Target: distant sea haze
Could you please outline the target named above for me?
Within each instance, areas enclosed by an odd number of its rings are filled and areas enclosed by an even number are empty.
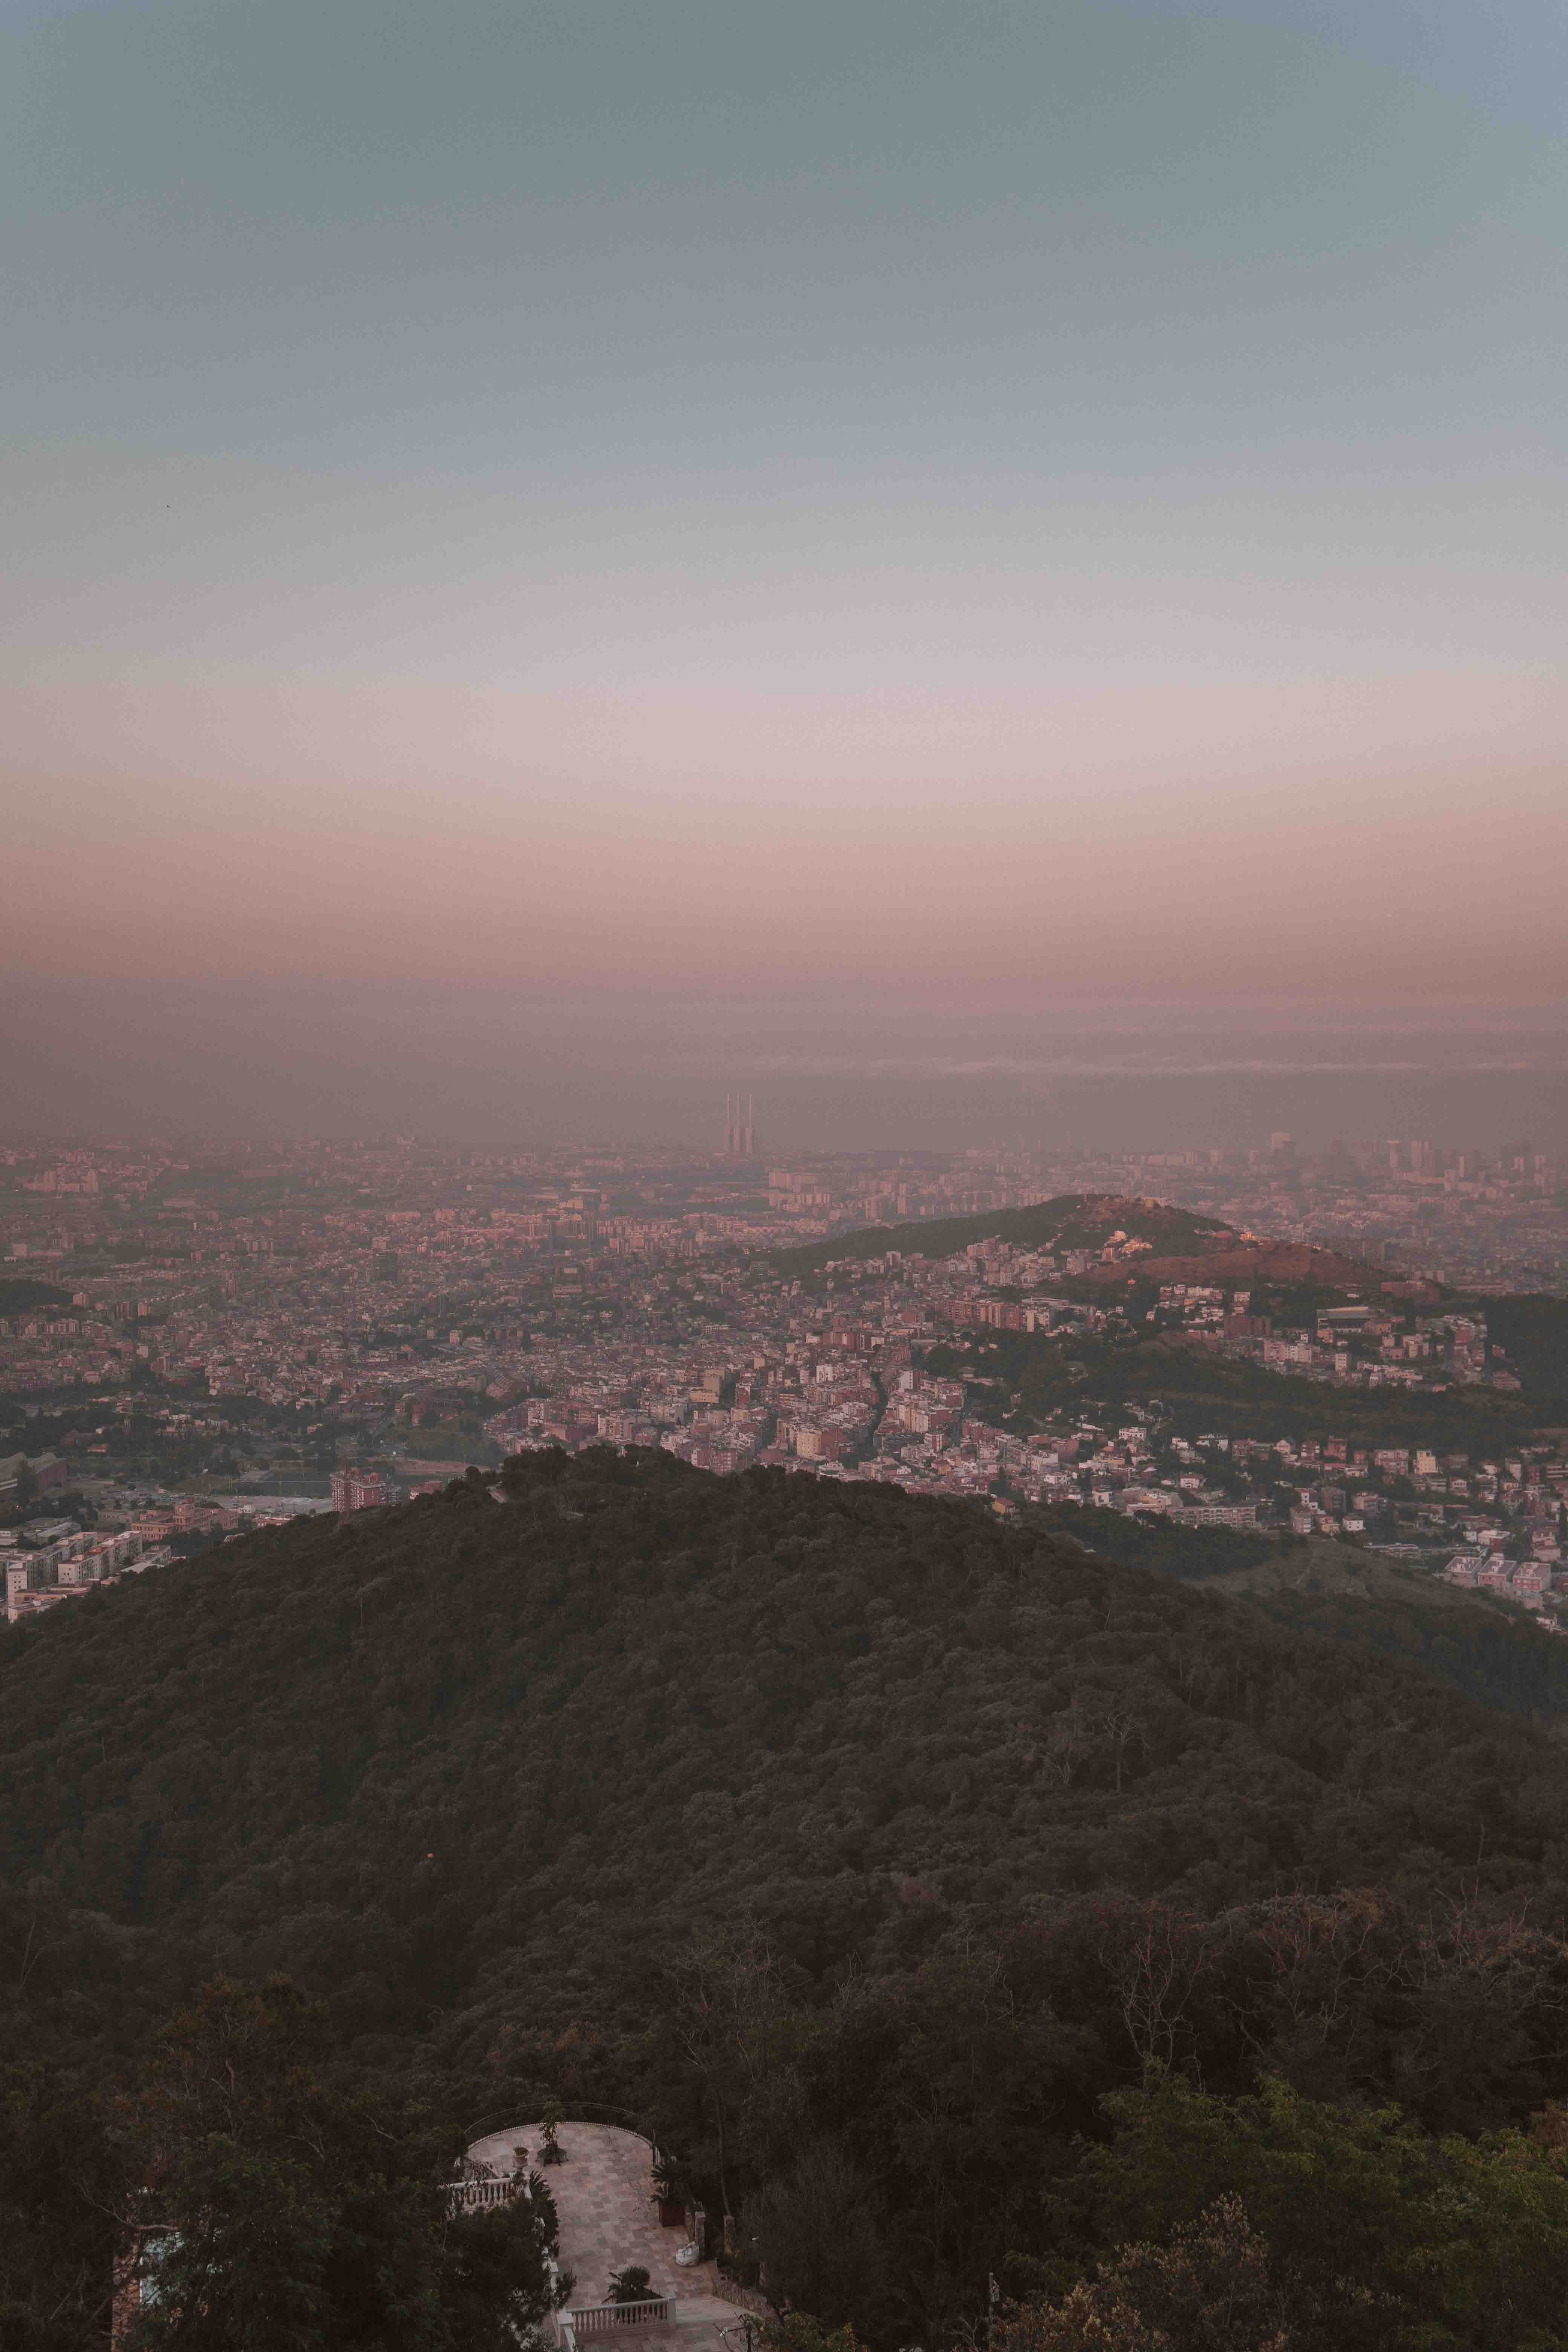
[[[335,982],[122,983],[21,979],[7,983],[0,1056],[0,1120],[5,1137],[166,1131],[217,1136],[296,1132],[353,1135],[392,1127],[500,1149],[600,1138],[638,1146],[721,1147],[724,1097],[736,1088],[755,1096],[759,1151],[962,1148],[996,1143],[1152,1150],[1253,1146],[1285,1128],[1308,1150],[1341,1137],[1415,1137],[1487,1149],[1528,1136],[1542,1150],[1568,1148],[1568,1022],[1553,1012],[1385,1011],[1205,1004],[860,987],[729,991],[717,982],[638,992],[583,987],[473,988]]]

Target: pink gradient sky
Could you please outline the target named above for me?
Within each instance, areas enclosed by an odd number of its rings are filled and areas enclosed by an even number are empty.
[[[1536,0],[1363,4],[1082,0],[968,10],[912,0],[773,12],[681,0],[379,11],[363,0],[280,0],[268,9],[19,0],[0,62],[21,310],[5,493],[2,971],[44,975],[765,982],[835,976],[1542,1006],[1568,998],[1568,688],[1562,312],[1544,299],[1568,242],[1568,29]]]
[[[18,773],[6,855],[14,887],[4,950],[13,969],[47,972],[556,978],[883,972],[1143,987],[1539,1003],[1568,995],[1561,880],[1568,866],[1568,799],[1562,764],[1529,738],[1549,735],[1553,692],[1447,677],[1293,690],[1243,685],[980,700],[629,697],[616,705],[390,680],[153,685],[144,678],[68,698],[74,722],[118,747],[119,773],[52,762]],[[61,924],[57,893],[64,866],[87,922]]]

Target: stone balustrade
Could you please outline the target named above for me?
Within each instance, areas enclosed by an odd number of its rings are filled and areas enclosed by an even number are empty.
[[[468,2211],[508,2203],[516,2197],[524,2184],[524,2177],[521,2172],[499,2178],[470,2179],[451,2184],[448,2192],[451,2211]]]
[[[634,2302],[613,2303],[574,2308],[568,2314],[575,2339],[606,2333],[616,2327],[662,2326],[671,2323],[674,2297],[652,2296]]]

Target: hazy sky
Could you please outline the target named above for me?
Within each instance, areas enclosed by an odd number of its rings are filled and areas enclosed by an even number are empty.
[[[1491,1149],[1524,1136],[1547,1151],[1568,1152],[1568,1068],[1561,1019],[1547,1012],[1481,1018],[1453,1005],[1379,1015],[1358,1004],[1260,1010],[1254,1003],[975,987],[922,991],[838,982],[743,992],[721,981],[702,987],[355,981],[153,981],[27,976],[7,983],[13,1019],[0,1030],[0,1133],[364,1134],[411,1130],[453,1141],[514,1147],[588,1138],[716,1149],[730,1088],[753,1097],[762,1150],[774,1160],[798,1149],[952,1148],[998,1141],[1160,1149],[1259,1143],[1281,1127],[1315,1150],[1333,1136],[1403,1135]]]
[[[2,965],[35,973],[728,982],[854,975],[1535,1003],[1568,996],[1564,406],[1568,15],[1557,0],[1234,0],[1223,7],[1059,0],[6,0],[0,61],[6,267]]]

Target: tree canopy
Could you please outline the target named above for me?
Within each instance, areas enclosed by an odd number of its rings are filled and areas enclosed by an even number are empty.
[[[7,2061],[6,2253],[17,2308],[37,2313],[91,2269],[89,2220],[20,2253],[70,2140],[111,2171],[132,2117],[161,2098],[190,2141],[232,2140],[207,2201],[183,2196],[220,2233],[275,2197],[313,2221],[298,2327],[323,2326],[369,2126],[391,2101],[412,2152],[374,2175],[368,2236],[480,2114],[603,2104],[651,2121],[682,2185],[735,2220],[736,2259],[821,2323],[878,2345],[951,2341],[995,2274],[1013,2298],[1063,2298],[1123,2244],[1173,2245],[1235,2183],[1193,2168],[1169,2101],[1201,2089],[1251,2148],[1269,2096],[1352,2119],[1399,2109],[1386,2145],[1436,2149],[1409,2194],[1478,2198],[1502,2234],[1519,2226],[1494,2176],[1463,2173],[1460,2147],[1537,2165],[1542,2116],[1568,2093],[1568,1754],[1532,1722],[1479,1705],[1412,1663],[1266,1621],[1256,1610],[964,1504],[758,1470],[720,1479],[650,1452],[520,1456],[497,1502],[478,1475],[405,1507],[271,1530],[88,1597],[0,1639],[0,2054]],[[289,2138],[308,2095],[268,2059],[243,2130],[205,2116],[179,2054],[221,2024],[278,2050],[303,2033],[342,2155],[300,2175]],[[1093,2165],[1132,2129],[1122,2099],[1150,2099],[1142,2202]],[[418,2297],[394,2264],[384,2278],[411,2315],[450,2309],[450,2268],[419,2271]],[[1263,2169],[1240,2194],[1274,2280],[1281,2264]],[[840,2221],[824,2243],[825,2183]]]

